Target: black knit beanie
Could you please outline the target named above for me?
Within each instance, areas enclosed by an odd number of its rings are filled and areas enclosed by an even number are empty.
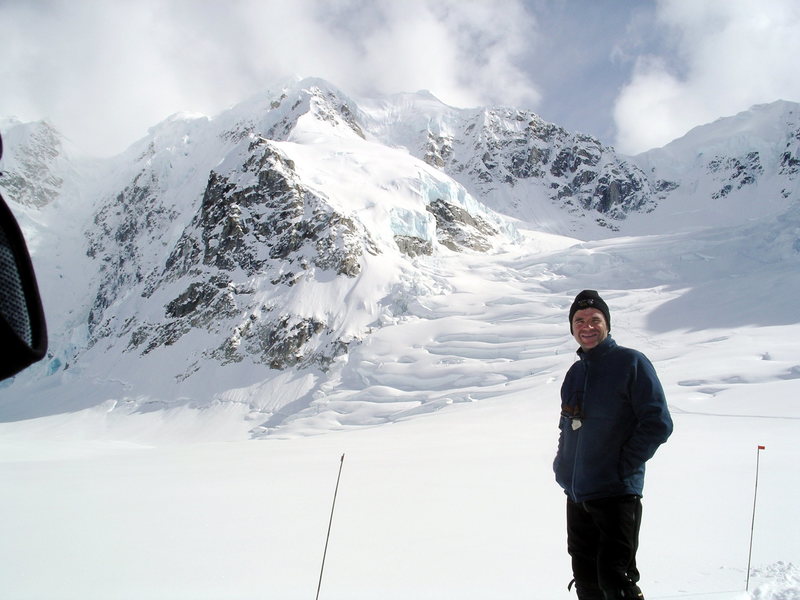
[[[594,308],[600,310],[604,315],[608,331],[610,332],[611,328],[610,314],[608,306],[595,290],[582,290],[575,298],[570,308],[569,315],[569,319],[570,333],[572,333],[572,322],[574,314],[579,310],[590,308]]]

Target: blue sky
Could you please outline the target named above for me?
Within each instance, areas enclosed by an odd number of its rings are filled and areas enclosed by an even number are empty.
[[[190,111],[212,115],[291,76],[321,76],[354,96],[428,89],[451,106],[507,105],[530,109],[567,129],[592,134],[628,155],[666,144],[695,126],[777,99],[800,101],[800,81],[795,64],[800,51],[800,3],[792,0],[418,0],[129,0],[0,0],[0,31],[4,50],[0,68],[0,116],[14,116],[24,121],[46,118],[89,154],[107,155],[122,151],[154,125],[175,112]]]

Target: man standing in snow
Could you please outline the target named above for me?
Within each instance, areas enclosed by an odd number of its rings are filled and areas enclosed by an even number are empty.
[[[646,463],[672,432],[672,423],[661,384],[650,361],[640,352],[619,346],[610,336],[610,313],[607,305],[595,290],[584,290],[576,296],[569,313],[570,331],[580,346],[577,352],[580,359],[567,372],[561,391],[562,401],[558,450],[554,463],[555,478],[567,495],[567,543],[579,600],[644,599],[638,584],[639,574],[636,565],[636,555],[642,512],[641,501]]]

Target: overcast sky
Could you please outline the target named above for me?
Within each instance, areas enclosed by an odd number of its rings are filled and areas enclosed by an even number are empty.
[[[800,101],[800,2],[796,0],[115,0],[0,0],[0,117],[15,116],[23,121],[47,119],[84,151],[101,157],[121,152],[167,116],[180,111],[201,112],[211,116],[292,76],[321,76],[353,96],[428,90],[451,106],[503,105],[531,109],[547,120],[572,130],[593,134],[628,155],[666,144],[696,126],[775,99]]]

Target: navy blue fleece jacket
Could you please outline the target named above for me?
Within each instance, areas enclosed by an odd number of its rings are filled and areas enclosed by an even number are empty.
[[[587,351],[578,350],[579,360],[568,370],[561,389],[562,411],[558,449],[554,464],[556,480],[574,502],[631,494],[642,495],[646,462],[667,439],[673,428],[664,393],[651,362],[641,352],[620,346],[609,336],[597,346]]]

